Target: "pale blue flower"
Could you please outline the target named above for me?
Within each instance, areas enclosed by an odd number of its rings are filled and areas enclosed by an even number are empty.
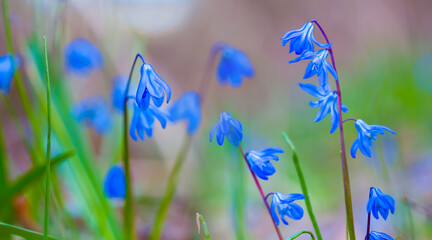
[[[138,140],[136,133],[138,133],[139,138],[144,141],[145,140],[144,133],[146,133],[148,137],[152,136],[155,118],[160,122],[162,128],[166,127],[167,120],[169,117],[169,113],[164,109],[155,107],[152,103],[146,110],[142,110],[137,104],[134,104],[134,109],[129,131],[132,138],[136,141]]]
[[[272,195],[272,200],[270,208],[272,217],[278,226],[280,222],[276,210],[277,208],[280,218],[285,225],[289,225],[284,216],[286,216],[295,220],[299,220],[304,216],[304,212],[301,206],[293,201],[305,199],[303,194],[295,193],[285,195],[279,192],[277,192]]]
[[[65,63],[67,72],[83,77],[90,75],[94,71],[103,68],[104,62],[102,54],[98,48],[92,43],[86,39],[82,38],[77,38],[68,44],[65,48],[64,55],[65,59]]]
[[[288,63],[294,63],[302,60],[306,60],[313,59],[309,63],[306,69],[303,79],[306,79],[312,77],[316,75],[325,74],[327,75],[327,71],[330,72],[335,79],[338,80],[337,74],[335,70],[331,64],[326,60],[330,52],[326,49],[322,49],[316,52],[308,51],[303,52],[300,57],[296,58]]]
[[[0,89],[3,93],[8,94],[10,90],[10,86],[16,69],[17,68],[19,67],[19,63],[15,64],[13,56],[8,53],[0,57]],[[18,61],[18,58],[14,59]]]
[[[384,126],[378,125],[369,125],[365,123],[362,119],[359,119],[355,121],[355,126],[357,130],[358,134],[358,135],[357,139],[353,142],[350,153],[353,158],[356,158],[356,153],[359,148],[362,153],[362,154],[368,157],[371,157],[371,153],[370,148],[372,145],[372,141],[373,141],[377,140],[378,134],[384,135],[384,130],[388,131],[394,134],[397,134],[394,131]]]
[[[264,180],[268,180],[268,176],[269,176],[273,175],[276,171],[275,167],[272,164],[270,160],[278,161],[279,159],[278,154],[285,152],[281,149],[277,147],[270,147],[272,148],[268,148],[258,151],[250,151],[246,154],[246,158],[253,172],[259,177]]]
[[[120,74],[122,75],[117,75],[113,80],[113,87],[111,93],[111,100],[113,107],[121,112],[123,112],[124,106],[124,102],[128,96],[125,93],[128,81],[128,76],[126,75]],[[129,88],[129,94],[133,94],[136,90],[136,86],[131,82]]]
[[[144,63],[141,67],[140,70],[141,77],[138,86],[136,97],[136,102],[142,110],[146,110],[150,105],[151,98],[153,103],[156,107],[161,107],[165,98],[165,92],[166,94],[166,103],[170,102],[171,94],[171,90],[167,83],[163,79],[158,76],[152,66],[149,64]]]
[[[369,240],[395,240],[392,237],[387,234],[381,232],[371,231],[373,232],[369,233]]]
[[[112,125],[112,121],[111,116],[108,105],[104,98],[101,96],[93,96],[85,99],[75,104],[72,108],[71,112],[74,119],[80,122],[84,122],[93,127],[98,134],[103,135],[107,133],[111,130]]]
[[[325,118],[331,112],[331,128],[330,133],[332,133],[338,128],[339,122],[338,102],[337,97],[337,93],[331,90],[328,81],[325,86],[320,88],[312,84],[306,83],[299,83],[299,86],[306,92],[313,96],[318,98],[318,101],[312,101],[308,104],[314,108],[320,108],[320,109],[314,121],[318,122]],[[342,104],[342,112],[346,113],[348,109],[345,104]]]
[[[126,177],[124,171],[122,167],[118,165],[114,165],[112,166],[111,166],[107,173],[105,177],[104,184],[104,190],[105,196],[109,198],[120,199],[124,199],[126,196]]]
[[[224,111],[220,114],[219,119],[219,120],[214,126],[211,130],[209,136],[210,136],[209,141],[212,142],[213,136],[216,131],[216,139],[218,144],[222,146],[225,136],[226,136],[228,140],[231,144],[235,146],[239,146],[239,144],[242,140],[243,135],[242,132],[243,131],[241,123],[236,119],[232,117],[229,113]]]
[[[254,75],[254,69],[250,60],[246,54],[242,51],[237,49],[229,45],[222,47],[220,60],[219,64],[217,68],[217,76],[218,82],[222,85],[229,83],[232,87],[237,88],[241,86],[243,81],[243,77],[252,78]]]
[[[372,215],[377,219],[379,219],[379,214],[386,220],[390,211],[393,215],[394,214],[395,208],[395,202],[393,198],[389,195],[383,193],[380,189],[372,187],[370,189],[370,196],[367,205],[367,211],[368,213],[372,212]]]
[[[190,91],[185,93],[178,99],[173,103],[170,104],[168,111],[170,116],[170,120],[174,123],[183,120],[187,121],[187,130],[189,134],[194,134],[198,130],[201,120],[201,114],[200,97],[196,91]]]
[[[314,27],[312,22],[306,22],[302,28],[295,30],[290,31],[284,34],[285,35],[281,38],[282,42],[282,46],[285,46],[288,41],[292,41],[290,43],[289,53],[294,52],[298,55],[302,54],[305,51],[310,51],[314,52],[314,42],[318,46],[322,48],[327,48],[331,46],[331,43],[325,44],[318,42],[315,38],[313,34]]]

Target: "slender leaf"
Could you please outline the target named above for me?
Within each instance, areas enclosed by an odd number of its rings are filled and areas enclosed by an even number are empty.
[[[201,224],[205,235],[206,240],[210,240],[210,237],[207,225],[205,220],[203,216],[198,213],[196,213],[196,221],[198,229],[198,233],[201,233]]]
[[[4,234],[10,234],[19,236],[25,238],[23,239],[36,240],[43,240],[45,236],[41,233],[22,228],[15,226],[3,223],[0,222],[0,236],[4,236]],[[60,240],[59,238],[48,236],[47,239],[52,240]]]

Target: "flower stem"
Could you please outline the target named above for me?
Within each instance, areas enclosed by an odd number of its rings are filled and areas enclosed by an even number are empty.
[[[50,162],[51,139],[51,97],[50,80],[49,69],[46,39],[45,35],[43,39],[44,43],[45,65],[46,77],[47,99],[47,114],[48,130],[47,135],[46,170],[46,177],[45,184],[46,182],[45,191],[45,205],[44,228],[44,240],[48,240],[48,231],[49,209],[49,196],[50,190],[49,192],[50,182],[50,166],[51,160]]]
[[[345,198],[345,202],[347,217],[347,222],[350,240],[355,240],[355,233],[353,215],[351,193],[349,175],[348,166],[346,156],[345,144],[343,128],[342,109],[342,103],[340,85],[338,80],[335,80],[336,84],[338,100],[339,124],[340,133],[341,153],[341,160],[343,175],[344,188]],[[311,22],[315,23],[318,27],[323,35],[327,43],[330,43],[323,29],[320,25],[316,20],[311,20]],[[332,64],[335,71],[337,73],[332,47],[330,45],[329,51],[331,58]]]
[[[131,240],[135,239],[134,230],[134,225],[133,202],[133,196],[131,179],[130,168],[129,150],[128,141],[128,119],[127,102],[125,98],[124,103],[123,120],[124,134],[123,138],[124,144],[124,153],[123,157],[124,165],[126,180],[126,195],[124,211],[123,218],[124,216],[124,240]],[[142,58],[140,54],[137,54],[135,58],[128,78],[128,82],[125,91],[126,95],[129,91],[130,84],[133,73],[134,68],[138,58]]]
[[[266,207],[270,217],[272,221],[278,236],[280,240],[283,240],[283,237],[280,231],[278,226],[271,215],[271,212],[270,207],[267,201],[266,200],[266,196],[263,191],[258,179],[255,174],[252,170],[243,150],[240,144],[239,147],[239,148],[246,163],[249,169],[259,191],[262,199]]]
[[[365,236],[365,240],[368,240],[369,235],[370,231],[371,214],[371,212],[368,213],[367,226],[367,231]],[[370,191],[369,194],[369,200],[371,196],[371,195]]]
[[[298,175],[302,191],[305,198],[305,202],[308,213],[309,216],[312,222],[315,232],[317,236],[318,240],[322,240],[322,236],[316,219],[312,209],[312,207],[305,180],[296,152],[294,146],[288,137],[286,133],[282,133],[283,137],[287,144],[292,148],[293,154],[292,158],[296,169],[297,175]]]
[[[303,231],[300,231],[289,237],[288,240],[292,240],[295,239],[303,234],[309,234],[311,236],[312,240],[315,240],[315,237],[311,231],[305,230],[301,230]]]

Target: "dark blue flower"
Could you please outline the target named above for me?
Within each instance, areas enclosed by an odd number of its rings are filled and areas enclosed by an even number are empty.
[[[170,102],[171,94],[171,90],[164,80],[158,76],[152,66],[149,64],[144,63],[141,67],[140,71],[141,77],[138,86],[136,97],[136,101],[138,105],[142,110],[146,110],[150,105],[150,99],[152,99],[153,103],[156,107],[161,107],[165,98],[165,92],[166,94],[166,103]]]
[[[92,96],[81,101],[75,104],[72,108],[72,116],[79,122],[85,122],[95,129],[96,132],[102,135],[108,133],[111,129],[112,125],[112,121],[108,105],[104,98],[100,96]]]
[[[115,198],[124,199],[126,195],[126,179],[124,171],[122,167],[118,165],[115,165],[111,166],[107,173],[105,177],[104,184],[104,192],[107,198]]]
[[[339,122],[339,117],[337,96],[336,92],[331,91],[329,83],[327,82],[324,87],[319,88],[312,84],[306,83],[299,83],[299,86],[306,92],[319,99],[318,101],[311,101],[309,104],[311,107],[316,108],[320,107],[320,110],[317,115],[314,121],[318,122],[325,118],[331,112],[331,128],[330,133],[332,133],[338,128]],[[346,112],[348,109],[345,104],[342,104],[342,112]]]
[[[134,104],[134,109],[132,118],[129,131],[132,138],[136,141],[139,140],[135,133],[138,133],[139,138],[144,141],[145,140],[144,133],[146,133],[148,137],[152,136],[155,118],[160,122],[162,128],[166,127],[167,120],[169,117],[169,113],[164,109],[155,107],[153,104],[150,104],[147,110],[143,110],[136,104]]]
[[[254,69],[250,60],[246,54],[242,51],[237,49],[230,45],[226,45],[226,46],[222,48],[220,61],[217,70],[217,74],[218,82],[222,85],[229,83],[232,87],[237,88],[241,86],[243,81],[244,77],[252,78],[254,75]]]
[[[295,30],[290,31],[284,34],[285,35],[281,38],[282,42],[282,46],[285,46],[288,41],[291,41],[290,46],[289,53],[294,52],[298,55],[302,54],[305,51],[310,51],[314,52],[314,43],[322,48],[327,48],[331,46],[331,43],[325,44],[318,42],[314,37],[313,33],[314,27],[312,22],[307,22],[302,28]]]
[[[355,121],[355,126],[357,130],[358,134],[358,135],[357,139],[353,142],[350,153],[353,158],[356,158],[356,153],[359,148],[362,153],[362,154],[368,157],[371,157],[371,153],[370,148],[372,145],[372,141],[373,141],[377,140],[378,134],[384,135],[384,130],[386,130],[394,134],[397,134],[394,131],[384,126],[378,125],[369,125],[365,123],[362,119],[359,119]]]
[[[372,215],[377,219],[379,219],[379,214],[386,220],[390,211],[393,215],[394,214],[395,208],[395,202],[393,198],[389,195],[383,193],[380,189],[372,187],[370,189],[370,196],[367,205],[367,211],[368,213],[372,212]]]
[[[303,52],[300,57],[296,58],[288,63],[294,63],[302,60],[306,60],[313,59],[309,63],[306,69],[303,79],[306,79],[311,77],[315,75],[326,74],[327,76],[327,71],[330,72],[335,79],[338,80],[337,74],[335,70],[331,64],[326,60],[330,52],[326,49],[322,49],[316,52],[308,51]]]
[[[212,142],[213,136],[216,131],[216,139],[218,144],[222,146],[224,140],[225,135],[231,144],[235,146],[239,146],[239,144],[242,140],[243,135],[242,132],[242,126],[240,122],[236,119],[232,117],[229,113],[224,111],[220,114],[219,119],[219,120],[214,126],[211,130],[209,135],[210,137],[210,142]]]
[[[19,66],[15,65],[14,59],[11,54],[8,53],[0,57],[0,89],[3,93],[8,94],[10,90],[11,81],[12,81],[15,71]]]
[[[264,180],[268,180],[268,176],[269,176],[273,175],[276,171],[275,167],[272,164],[270,160],[278,161],[279,160],[278,153],[282,153],[285,152],[281,149],[277,147],[270,147],[272,148],[267,148],[260,151],[250,151],[246,154],[246,158],[249,163],[252,170],[257,176]]]
[[[85,77],[89,75],[94,71],[103,67],[104,63],[102,54],[98,48],[92,43],[86,39],[82,38],[77,38],[71,42],[66,46],[64,54],[65,60],[66,70],[71,73],[80,76]]]
[[[195,91],[190,91],[185,93],[178,99],[173,103],[172,102],[168,110],[170,117],[170,121],[175,122],[173,123],[183,120],[187,120],[187,130],[189,134],[193,134],[198,130],[201,120],[201,115],[200,96]]]
[[[369,240],[392,240],[394,239],[390,236],[384,233],[380,232],[373,231],[369,233]]]
[[[278,226],[280,222],[277,214],[276,213],[276,208],[277,208],[280,218],[285,225],[289,225],[285,218],[287,216],[295,220],[300,220],[303,216],[304,212],[302,208],[296,203],[293,201],[305,199],[303,194],[295,193],[285,195],[279,192],[273,194],[270,208],[272,217]]]
[[[124,101],[126,100],[127,96],[125,93],[127,85],[128,80],[128,76],[126,75],[118,75],[114,78],[113,83],[113,88],[111,92],[111,98],[112,104],[114,108],[122,112],[123,112],[124,106]],[[132,82],[131,83],[129,87],[129,94],[133,94],[136,90],[136,86],[134,86]]]

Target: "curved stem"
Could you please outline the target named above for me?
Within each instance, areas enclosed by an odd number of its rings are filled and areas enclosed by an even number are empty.
[[[265,197],[265,201],[267,202],[268,201],[268,197],[269,197],[275,193],[273,192],[268,193]]]
[[[335,80],[336,84],[338,100],[339,124],[340,133],[341,153],[341,160],[343,175],[344,188],[345,198],[345,202],[347,217],[348,228],[349,232],[350,240],[355,240],[355,233],[353,215],[351,193],[349,175],[348,166],[346,158],[345,142],[344,137],[343,127],[342,110],[342,106],[341,108],[342,103],[340,85],[338,80]],[[312,19],[311,22],[315,23],[318,27],[323,35],[327,43],[330,43],[323,29],[320,25],[316,20]],[[333,67],[337,74],[337,71],[334,58],[334,54],[331,46],[330,45],[329,50]]]
[[[280,231],[278,226],[272,217],[270,207],[266,200],[266,197],[263,191],[258,179],[255,174],[252,170],[250,165],[240,144],[239,147],[239,148],[246,163],[254,180],[259,191],[263,201],[266,207],[270,217],[272,221],[278,236],[280,240],[283,240],[283,237]]]
[[[354,118],[347,118],[343,120],[342,123],[344,123],[348,121],[355,121],[358,119]]]
[[[126,180],[126,195],[124,211],[124,240],[131,240],[135,239],[134,230],[134,225],[133,202],[133,196],[131,179],[130,168],[129,152],[128,141],[128,119],[127,102],[125,98],[124,104],[123,119],[124,121],[123,126],[124,134],[123,138],[124,144],[124,153],[123,157],[124,165]],[[128,82],[125,91],[126,95],[129,91],[130,84],[133,73],[134,68],[138,58],[141,58],[145,64],[143,57],[138,53],[135,58],[128,78]]]
[[[298,237],[303,234],[309,234],[311,236],[312,240],[315,240],[315,238],[312,232],[307,230],[304,230],[300,231],[291,236],[290,237],[288,240],[292,240],[297,238]]]

